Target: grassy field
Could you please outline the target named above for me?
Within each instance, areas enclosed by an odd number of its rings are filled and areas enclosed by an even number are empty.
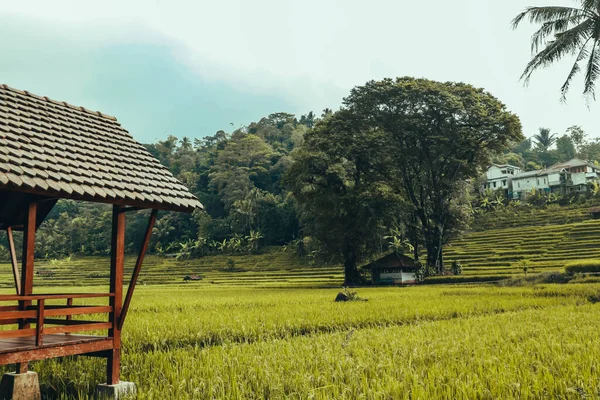
[[[447,398],[465,399],[530,398],[595,398],[600,391],[600,349],[592,344],[600,340],[600,304],[593,304],[588,300],[600,293],[599,284],[569,284],[528,287],[458,286],[430,286],[360,289],[359,293],[368,302],[334,303],[336,289],[269,289],[180,285],[142,286],[137,293],[124,332],[123,379],[137,382],[140,399],[202,399],[271,398],[316,399]],[[44,391],[51,398],[88,398],[96,384],[104,379],[104,366],[101,360],[81,357],[32,363],[39,375]]]
[[[343,279],[341,267],[318,268],[304,265],[290,254],[272,248],[264,254],[252,256],[214,256],[179,262],[174,259],[148,256],[124,331],[123,379],[137,383],[140,399],[280,399],[447,399],[550,398],[583,399],[600,397],[600,349],[595,345],[600,339],[600,284],[589,278],[562,285],[502,286],[491,284],[431,285],[397,288],[360,288],[357,293],[368,301],[333,303]],[[465,274],[455,278],[458,283],[470,279],[499,279],[523,275],[521,260],[530,260],[529,272],[560,271],[568,261],[600,257],[598,242],[599,221],[590,220],[582,218],[558,225],[554,219],[543,225],[493,228],[469,233],[447,248],[446,261],[461,260]],[[32,369],[38,372],[46,398],[90,399],[96,384],[105,380],[103,360],[81,357],[35,362]],[[54,271],[53,277],[35,276],[36,292],[103,291],[108,280],[108,258],[87,257],[55,261],[39,261],[36,268]],[[0,267],[3,294],[12,292],[12,278],[9,265],[3,262]],[[183,276],[199,274],[202,281],[185,283]],[[227,271],[229,259],[234,260],[235,271]],[[135,259],[127,258],[128,274]]]

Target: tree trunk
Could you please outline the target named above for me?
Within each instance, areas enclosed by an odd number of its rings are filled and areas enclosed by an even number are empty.
[[[413,243],[413,257],[415,261],[419,261],[419,253],[418,240],[415,240]]]
[[[357,262],[356,257],[352,255],[352,256],[345,257],[344,266],[344,277],[345,275],[344,284],[346,286],[351,286],[360,284],[360,275],[357,266]]]
[[[444,269],[442,253],[443,241],[443,228],[438,225],[432,229],[427,229],[424,233],[425,241],[425,245],[427,249],[427,266],[430,268],[435,270],[437,274],[441,274]]]

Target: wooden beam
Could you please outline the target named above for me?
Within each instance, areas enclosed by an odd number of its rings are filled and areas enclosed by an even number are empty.
[[[34,202],[29,203],[28,212],[23,235],[23,255],[21,281],[21,295],[27,296],[32,294],[33,288],[34,264],[34,252],[36,228],[37,206],[38,205]]]
[[[21,280],[19,272],[16,252],[14,242],[13,232],[12,227],[7,227],[6,232],[9,246],[9,250],[11,261],[16,292],[17,296],[21,294]]]
[[[72,306],[50,305],[45,307],[45,316],[49,317],[62,316],[77,315],[90,314],[109,313],[113,310],[111,306]],[[0,311],[0,321],[18,319],[23,320],[37,317],[37,308],[29,306],[26,310],[18,310]]]
[[[120,361],[121,339],[121,332],[119,326],[120,315],[121,317],[124,267],[125,227],[126,215],[119,205],[113,205],[111,252],[110,285],[110,292],[114,294],[110,299],[110,304],[112,311],[109,316],[109,321],[113,326],[109,329],[109,336],[113,341],[113,348],[107,360],[107,384],[111,385],[118,384],[120,380]]]
[[[145,209],[146,208],[139,207],[135,207],[131,206],[133,207],[127,207],[121,208],[121,212],[128,212],[137,211]]]
[[[51,191],[46,191],[42,194],[39,190],[22,187],[14,189],[19,192],[38,195],[51,196],[62,199],[63,198],[98,203],[105,203],[115,205],[122,207],[128,206],[135,207],[142,209],[155,209],[191,213],[196,209],[196,207],[188,206],[178,206],[173,204],[169,204],[131,200],[110,198],[102,198],[97,196],[81,195],[76,193],[68,194],[64,192],[58,192],[48,193]]]
[[[73,298],[68,298],[67,301],[67,305],[68,307],[72,307],[73,305]],[[72,320],[72,315],[67,315],[66,317],[66,321],[69,322],[73,321]],[[68,335],[70,335],[70,333],[65,333]]]
[[[24,296],[31,295],[33,290],[34,262],[35,237],[37,220],[37,203],[31,201],[28,205],[28,210],[23,232],[23,245],[21,283],[21,289],[19,294]],[[28,365],[26,362],[17,365],[17,373],[23,373],[28,372]],[[23,311],[31,305],[31,300],[22,300],[19,305]],[[26,330],[30,328],[30,324],[24,321],[19,324],[19,329]]]
[[[114,297],[114,293],[68,293],[66,294],[52,294],[18,295],[8,295],[0,294],[0,302],[6,301],[37,300],[41,299],[48,300],[84,298],[93,298],[110,297]]]
[[[37,349],[12,352],[0,354],[0,365],[19,363],[25,363],[29,361],[68,356],[73,355],[89,353],[95,353],[111,349],[112,345],[112,340],[107,338],[100,338],[97,340],[86,340],[81,343],[70,344],[62,344],[55,346],[47,346]]]
[[[119,321],[119,330],[122,330],[132,298],[146,252],[148,248],[153,229],[157,216],[158,210],[152,210],[148,224],[142,244],[127,292]]]

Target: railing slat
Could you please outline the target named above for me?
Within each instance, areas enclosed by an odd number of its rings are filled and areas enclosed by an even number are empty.
[[[12,338],[23,337],[34,336],[37,330],[30,328],[29,329],[13,330],[4,331],[0,331],[0,338]]]
[[[79,332],[95,330],[105,330],[111,328],[112,324],[108,322],[102,322],[100,323],[92,323],[80,325],[51,327],[45,329],[45,333],[46,335],[50,334],[63,333]]]
[[[114,297],[114,293],[71,293],[69,294],[40,294],[24,295],[22,296],[18,295],[14,295],[0,294],[0,301],[26,301],[43,299],[46,300],[60,299],[77,298],[93,298],[110,297]]]

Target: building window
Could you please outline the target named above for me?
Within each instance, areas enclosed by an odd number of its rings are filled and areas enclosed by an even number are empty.
[[[538,180],[537,178],[536,183],[539,187],[540,182],[539,184],[539,179]]]
[[[520,188],[520,182],[518,182],[518,188]]]
[[[544,178],[544,184],[546,184],[546,178]]]
[[[503,180],[502,183],[503,186],[506,186],[506,180]]]
[[[493,182],[493,187],[496,188],[496,182]]]

